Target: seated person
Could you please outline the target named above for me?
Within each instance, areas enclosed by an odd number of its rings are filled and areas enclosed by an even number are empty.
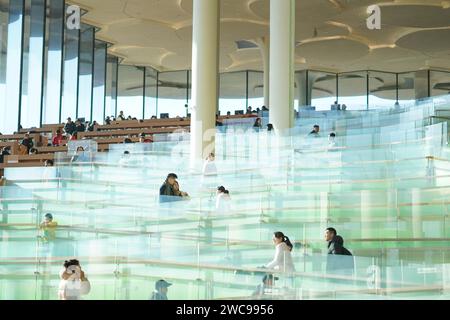
[[[223,121],[222,123],[219,119],[219,115],[216,115],[216,125],[217,127],[221,127],[224,126]]]
[[[11,155],[11,150],[10,152],[11,148],[9,147],[5,147],[1,149],[0,154],[0,163],[3,163],[4,161],[4,157],[7,156]]]
[[[76,131],[79,132],[85,132],[86,130],[86,126],[79,120],[77,120],[75,124],[76,124]]]
[[[128,138],[125,138],[123,143],[126,144],[131,144],[134,142],[130,139],[132,138],[126,137]]]
[[[63,142],[64,138],[63,134],[62,136],[62,131],[59,129],[58,129],[55,137],[53,137],[52,141],[52,145],[55,146],[61,146]]]
[[[143,133],[140,135],[139,142],[140,143],[153,143],[153,139],[151,138],[147,138],[145,133]]]
[[[178,177],[175,173],[170,173],[167,177],[164,183],[161,187],[160,190],[160,203],[169,202],[179,201],[183,198],[190,197],[187,193],[180,191],[180,189],[179,185],[177,181]]]
[[[111,125],[111,117],[107,116],[104,122],[106,125]]]
[[[65,133],[71,135],[75,132],[77,131],[75,123],[72,121],[70,117],[68,119],[67,117],[67,122],[64,127],[64,129]]]
[[[37,149],[36,148],[32,148],[31,150],[30,148],[30,153],[28,154],[33,155],[37,155],[39,153]]]
[[[313,128],[313,132],[312,130],[309,134],[309,136],[314,137],[320,137],[319,132],[320,134],[320,127],[319,125],[315,125]]]
[[[27,149],[27,154],[29,154],[30,150],[34,147],[34,143],[32,138],[30,137],[30,133],[26,133],[23,140],[22,139],[21,145],[25,146]]]

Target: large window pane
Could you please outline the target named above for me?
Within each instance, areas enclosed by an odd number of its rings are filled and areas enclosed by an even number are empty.
[[[18,129],[20,94],[21,84],[20,80],[21,76],[22,48],[23,26],[23,21],[24,1],[18,0],[11,0],[9,10],[8,34],[7,49],[7,66],[6,79],[7,87],[6,98],[7,108],[4,108],[2,117],[4,121],[3,129],[5,133],[12,133]]]
[[[317,111],[330,110],[332,106],[337,99],[337,81],[336,74],[332,73],[323,72],[317,71],[308,71],[308,96],[310,96],[311,101],[311,105],[315,107]]]
[[[23,58],[22,77],[22,85],[21,116],[21,125],[25,128],[36,127],[40,127],[41,112],[42,90],[43,65],[45,21],[45,0],[26,0],[26,10],[24,30]]]
[[[118,97],[118,112],[123,111],[126,117],[131,116],[131,117],[142,118],[143,116],[144,91],[143,87],[144,77],[144,72],[143,68],[133,66],[119,65]]]
[[[264,105],[264,76],[263,72],[249,71],[248,74],[248,105],[252,107],[254,111],[258,108],[261,109]]]
[[[184,118],[187,114],[186,105],[188,102],[188,75],[187,71],[176,71],[174,72],[164,72],[159,74],[158,101],[158,110],[159,114],[168,114],[171,118],[179,116]]]
[[[247,103],[246,82],[246,72],[234,72],[232,73],[224,73],[220,75],[220,90],[219,109],[221,114],[223,115],[230,111],[232,115],[237,111],[245,112],[247,107]]]
[[[411,72],[407,73],[402,73],[398,75],[398,89],[399,101],[400,105],[402,105],[409,104],[414,102],[416,98],[416,81],[415,72]]]
[[[61,91],[63,47],[64,23],[64,0],[48,0],[48,5],[47,34],[48,44],[46,48],[46,66],[44,82],[44,100],[43,113],[42,115],[44,124],[55,124],[59,122],[60,109],[61,103]]]
[[[78,58],[79,46],[79,38],[80,30],[70,30],[66,29],[65,35],[64,54],[63,84],[62,110],[61,111],[61,120],[65,120],[67,117],[76,118],[78,86],[78,64],[79,56]]]
[[[102,123],[104,117],[105,99],[105,88],[106,66],[107,44],[100,41],[96,41],[95,44],[94,69],[93,106],[93,111],[92,120]]]
[[[116,116],[117,108],[117,81],[118,73],[117,75],[118,69],[118,58],[113,56],[108,55],[107,58],[106,81],[106,87],[105,108],[105,112],[104,119],[108,116]]]
[[[145,85],[145,111],[144,118],[147,119],[158,115],[157,106],[157,84],[158,72],[152,68],[148,67],[150,68],[146,68]]]
[[[432,70],[430,73],[431,95],[432,96],[437,96],[450,94],[450,72],[441,71],[437,71]]]
[[[377,72],[369,71],[369,86],[370,92],[369,101],[369,105],[371,109],[388,109],[394,107],[397,99],[396,74],[390,73],[381,72]]]
[[[92,92],[93,88],[92,84],[93,78],[94,46],[94,38],[95,32],[93,27],[82,25],[80,37],[80,49],[79,72],[78,106],[77,113],[77,118],[84,118],[88,121],[93,120],[91,119],[92,113]]]
[[[339,103],[347,106],[347,110],[367,110],[368,106],[368,97],[367,92],[368,88],[367,83],[367,72],[351,72],[339,74]]]
[[[6,132],[5,120],[4,113],[6,110],[6,65],[7,59],[6,55],[7,49],[7,36],[8,28],[9,4],[9,0],[0,0],[0,132]]]

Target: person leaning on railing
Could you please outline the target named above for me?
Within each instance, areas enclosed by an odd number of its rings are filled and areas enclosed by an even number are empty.
[[[181,191],[177,180],[178,176],[174,173],[170,173],[163,184],[160,189],[160,203],[179,201],[183,199],[183,198],[187,198],[190,196],[185,192]]]

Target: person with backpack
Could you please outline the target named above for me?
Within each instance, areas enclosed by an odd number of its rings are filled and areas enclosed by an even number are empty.
[[[327,273],[347,275],[352,275],[354,270],[354,262],[352,254],[348,249],[344,247],[344,239],[338,235],[336,229],[332,228],[327,228],[325,231],[325,239],[328,243],[327,268],[326,266]]]

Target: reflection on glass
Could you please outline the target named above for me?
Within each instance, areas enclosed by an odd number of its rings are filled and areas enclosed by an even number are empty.
[[[118,112],[123,111],[126,117],[130,116],[138,118],[144,117],[142,113],[144,100],[143,98],[144,88],[143,89],[144,75],[143,68],[139,67],[123,65],[119,65],[118,97]]]
[[[185,117],[187,112],[185,107],[188,102],[188,76],[187,71],[176,71],[172,72],[165,72],[159,73],[158,102],[158,111],[160,115],[166,113],[168,113],[171,118],[178,117]]]
[[[23,49],[22,84],[21,117],[21,124],[24,128],[39,127],[41,118],[42,84],[43,66],[45,11],[45,0],[26,0],[26,12],[25,23]]]
[[[334,104],[337,99],[337,89],[336,80],[337,82],[336,74],[332,73],[323,72],[315,71],[308,71],[308,97],[311,97],[311,104],[315,107],[317,111],[330,110],[332,105]]]
[[[252,107],[254,111],[255,109],[261,109],[264,104],[264,76],[263,72],[249,71],[248,74],[248,105]]]
[[[443,95],[450,94],[450,72],[441,71],[437,71],[431,70],[430,73],[431,95],[432,96],[438,96]]]
[[[80,30],[72,30],[66,29],[65,35],[64,52],[63,86],[62,106],[61,115],[61,120],[64,120],[69,117],[76,118],[78,85],[78,62],[79,40]]]
[[[148,119],[154,116],[157,116],[157,83],[158,73],[155,69],[148,67],[145,73],[145,106],[144,119]]]
[[[104,119],[108,116],[116,116],[117,112],[117,80],[118,72],[117,74],[118,68],[118,58],[113,56],[107,55],[106,79],[106,86],[105,109],[105,114]]]
[[[339,103],[347,106],[347,110],[367,110],[368,106],[367,85],[367,72],[351,72],[339,74]]]
[[[398,89],[399,101],[400,105],[402,105],[413,102],[415,100],[416,92],[415,88],[416,88],[415,76],[415,72],[411,72],[407,73],[400,73],[398,76]]]
[[[11,1],[9,9],[8,37],[7,48],[7,62],[6,83],[7,87],[6,98],[7,108],[4,108],[1,119],[4,119],[3,133],[12,133],[18,129],[18,121],[20,98],[20,91],[21,85],[20,80],[22,56],[23,19],[24,3],[23,1]]]
[[[82,25],[80,37],[80,49],[79,72],[78,106],[77,111],[77,118],[84,118],[90,122],[92,114],[91,110],[92,104],[92,90],[94,51],[94,39],[95,33],[93,27]]]
[[[64,20],[64,0],[48,0],[48,9],[49,13],[47,21],[47,34],[48,44],[46,48],[46,66],[44,82],[44,100],[43,113],[42,115],[44,124],[55,124],[60,122],[61,88],[62,64],[62,59]]]
[[[95,41],[94,71],[94,85],[93,89],[92,120],[94,120],[101,124],[104,116],[105,100],[105,88],[106,64],[107,44],[103,42],[99,41]]]
[[[231,112],[232,115],[237,111],[241,111],[245,113],[247,107],[247,103],[246,96],[247,98],[246,87],[246,72],[234,72],[230,73],[222,73],[220,76],[220,91],[219,106],[219,110],[222,115],[227,114],[227,112]]]
[[[6,109],[6,58],[8,26],[8,12],[9,0],[0,0],[0,116],[0,132],[6,132],[5,127],[6,123],[5,121],[4,112]]]
[[[370,92],[369,101],[370,109],[388,109],[394,107],[397,99],[396,74],[392,73],[379,72],[369,71],[369,88]]]

